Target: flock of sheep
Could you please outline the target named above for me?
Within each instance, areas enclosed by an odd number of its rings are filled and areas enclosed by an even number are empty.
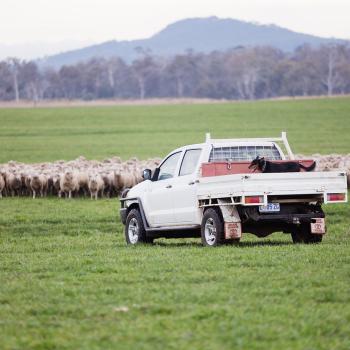
[[[75,160],[67,162],[63,161],[58,161],[51,163],[26,164],[13,161],[0,165],[0,199],[3,195],[8,196],[31,196],[35,198],[39,196],[43,197],[49,195],[61,197],[84,196],[90,195],[91,199],[106,196],[106,197],[117,196],[126,188],[130,188],[142,181],[141,173],[143,169],[148,168],[153,169],[158,166],[161,160],[157,158],[144,161],[140,161],[135,157],[123,163],[119,157],[113,157],[102,161],[88,160],[84,157],[80,157]],[[323,155],[315,154],[311,156],[298,155],[296,159],[309,158],[315,159],[317,166],[316,171],[329,171],[335,169],[343,169],[347,171],[347,178],[349,188],[350,186],[350,154],[346,155]]]
[[[347,180],[348,188],[350,188],[350,154],[345,155],[333,154],[328,155],[314,154],[310,156],[307,156],[299,154],[301,155],[296,155],[296,159],[313,159],[316,163],[316,167],[315,171],[326,171],[341,170],[345,170],[347,174]]]
[[[106,196],[106,197],[117,196],[126,188],[131,188],[142,180],[141,174],[143,169],[147,168],[154,169],[159,163],[161,159],[150,159],[146,161],[140,161],[135,157],[123,163],[119,157],[113,157],[102,161],[88,160],[84,157],[80,157],[75,160],[66,162],[64,161],[58,161],[51,163],[26,164],[13,161],[0,165],[0,199],[3,195],[8,196],[31,196],[35,198],[39,196],[43,197],[49,195],[70,198],[73,196],[85,196],[90,195],[91,199]]]

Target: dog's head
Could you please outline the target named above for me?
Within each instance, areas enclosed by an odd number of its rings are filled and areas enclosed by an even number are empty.
[[[264,161],[264,157],[260,158],[259,154],[255,159],[253,159],[248,168],[251,169],[253,169],[253,173],[254,172],[259,169],[261,170],[261,167]]]

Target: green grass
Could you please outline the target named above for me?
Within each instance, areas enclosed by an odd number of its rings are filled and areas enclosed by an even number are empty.
[[[136,156],[142,159],[157,156],[163,156],[174,148],[190,143],[203,142],[206,132],[210,131],[214,137],[255,137],[278,136],[282,130],[287,131],[293,151],[309,154],[318,152],[323,153],[350,153],[350,98],[332,99],[301,100],[291,101],[264,101],[252,103],[242,102],[229,104],[207,105],[139,106],[81,108],[21,109],[0,109],[0,163],[12,160],[29,162],[48,161],[63,159],[70,160],[82,155],[91,158],[101,159],[114,155],[120,155],[125,158]]]
[[[124,242],[123,229],[118,216],[118,199],[93,201],[82,199],[67,200],[51,198],[33,200],[28,198],[6,198],[0,201],[0,349],[75,349],[289,349],[350,349],[350,205],[326,205],[328,232],[321,245],[292,245],[289,235],[276,234],[261,240],[246,234],[239,246],[224,246],[213,249],[203,248],[198,240],[158,240],[154,246],[127,247]],[[71,159],[80,155],[102,159],[112,155],[147,157],[161,155],[182,144],[202,141],[205,131],[211,131],[215,137],[276,135],[282,130],[287,130],[293,147],[298,153],[350,153],[349,127],[350,99],[244,103],[218,105],[52,109],[0,109],[0,163],[12,159],[29,162],[60,159]],[[121,312],[119,307],[128,307],[128,312]]]
[[[1,219],[0,224],[0,339],[1,349],[233,349],[350,349],[350,292],[350,227],[349,205],[328,205],[329,230],[322,244],[316,246],[292,245],[289,235],[275,234],[264,240],[258,240],[247,234],[239,247],[226,246],[215,249],[202,248],[198,240],[161,240],[153,246],[127,247],[124,242],[121,224],[116,216],[118,205],[116,199],[99,201],[44,199],[7,199],[0,202]],[[118,312],[118,307],[129,307],[129,312]]]

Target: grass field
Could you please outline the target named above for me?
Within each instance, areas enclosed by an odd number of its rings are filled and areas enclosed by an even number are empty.
[[[289,235],[275,234],[262,241],[247,235],[239,246],[225,246],[213,249],[202,248],[198,240],[160,240],[154,246],[126,247],[118,214],[119,205],[117,199],[95,201],[76,199],[69,201],[52,198],[33,200],[26,198],[6,198],[0,201],[0,349],[270,349],[350,349],[350,204],[325,206],[328,217],[328,232],[322,244],[314,246],[292,245]],[[103,158],[113,155],[147,157],[161,155],[184,143],[202,141],[205,131],[211,131],[215,137],[228,136],[265,136],[278,134],[283,129],[288,131],[292,147],[299,153],[350,153],[349,129],[350,99],[244,103],[218,105],[53,109],[0,109],[0,163],[13,159],[29,162],[73,158],[83,154],[89,158]]]
[[[302,100],[288,101],[264,101],[253,103],[242,102],[230,104],[151,106],[140,106],[44,109],[0,109],[0,163],[12,160],[29,162],[48,161],[61,159],[70,160],[82,155],[88,158],[102,159],[112,155],[120,155],[124,158],[136,156],[142,159],[155,156],[163,156],[176,147],[190,143],[203,142],[206,132],[210,131],[213,137],[262,137],[279,135],[282,130],[287,131],[290,142],[296,153],[350,153],[350,98]]]

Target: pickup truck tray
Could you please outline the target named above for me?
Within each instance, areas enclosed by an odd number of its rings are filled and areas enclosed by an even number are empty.
[[[261,195],[268,196],[275,195],[298,196],[310,194],[318,195],[324,197],[328,193],[346,193],[346,177],[344,171],[333,171],[331,172],[312,172],[268,173],[235,174],[223,176],[212,176],[202,177],[199,182],[197,190],[197,195],[198,199],[213,198],[218,198],[247,195]],[[267,203],[265,198],[265,204]]]

